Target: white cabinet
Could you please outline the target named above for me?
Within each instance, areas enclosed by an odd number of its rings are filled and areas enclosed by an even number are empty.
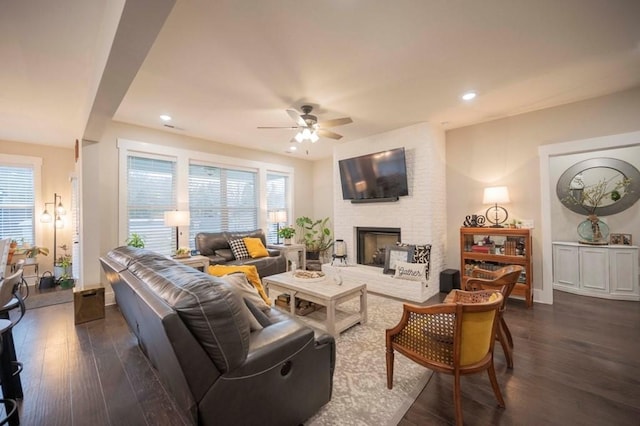
[[[640,291],[638,283],[638,247],[614,245],[606,246],[593,246],[570,242],[553,242],[553,285],[554,289],[585,295],[614,299],[633,300],[640,300]]]

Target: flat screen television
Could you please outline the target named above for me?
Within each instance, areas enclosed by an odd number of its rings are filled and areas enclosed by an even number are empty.
[[[368,200],[375,201],[395,201],[400,196],[408,196],[408,189],[406,167],[405,152],[404,148],[397,148],[391,150],[340,160],[339,165],[343,199],[356,201],[360,200],[364,202]]]

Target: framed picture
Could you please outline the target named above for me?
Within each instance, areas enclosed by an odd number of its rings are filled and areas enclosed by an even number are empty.
[[[610,244],[615,245],[632,245],[632,234],[612,234],[614,233],[610,234]]]
[[[413,258],[414,246],[395,246],[387,245],[385,249],[385,257],[384,274],[395,274],[395,271],[397,262],[412,262]]]

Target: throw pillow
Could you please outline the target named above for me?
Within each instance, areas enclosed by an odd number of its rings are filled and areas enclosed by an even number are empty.
[[[249,253],[243,239],[237,239],[228,241],[230,247],[233,254],[235,258],[239,260],[249,258]]]
[[[256,289],[266,304],[270,306],[272,303],[265,292],[258,274],[257,269],[254,265],[210,265],[208,269],[208,274],[220,277],[227,275],[233,272],[243,272],[246,276],[248,280]]]
[[[413,263],[403,262],[397,262],[394,277],[413,281],[423,281],[425,276],[425,271],[426,265],[424,264]]]
[[[249,282],[246,275],[241,272],[234,272],[227,275],[223,276],[225,280],[241,291],[244,298],[250,300],[258,309],[267,310],[271,308],[262,298],[255,287],[251,284]]]
[[[257,238],[246,237],[242,239],[244,242],[250,257],[253,258],[258,258],[270,256],[267,250],[264,246],[261,239]]]
[[[426,264],[425,273],[425,279],[428,280],[429,278],[430,264],[430,260],[431,244],[417,245],[411,245],[399,242],[395,245],[404,247],[405,246],[412,246],[414,249],[413,263]]]

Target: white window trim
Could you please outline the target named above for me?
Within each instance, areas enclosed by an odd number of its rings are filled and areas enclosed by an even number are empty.
[[[43,224],[39,221],[40,212],[39,208],[43,206],[42,187],[42,158],[38,157],[7,154],[0,154],[0,164],[7,166],[28,166],[33,168],[34,178],[34,231],[35,245],[42,245],[43,233]]]
[[[177,166],[177,209],[187,209],[189,201],[188,180],[189,163],[192,163],[257,172],[259,199],[258,226],[266,230],[268,226],[268,220],[266,194],[266,173],[278,173],[289,176],[288,202],[291,207],[292,218],[294,216],[292,195],[294,191],[294,168],[273,163],[269,163],[180,148],[137,141],[127,139],[117,138],[117,146],[119,153],[119,169],[118,228],[119,242],[123,242],[128,238],[127,231],[127,170],[126,165],[127,157],[132,154],[155,155],[162,157],[175,159]]]

